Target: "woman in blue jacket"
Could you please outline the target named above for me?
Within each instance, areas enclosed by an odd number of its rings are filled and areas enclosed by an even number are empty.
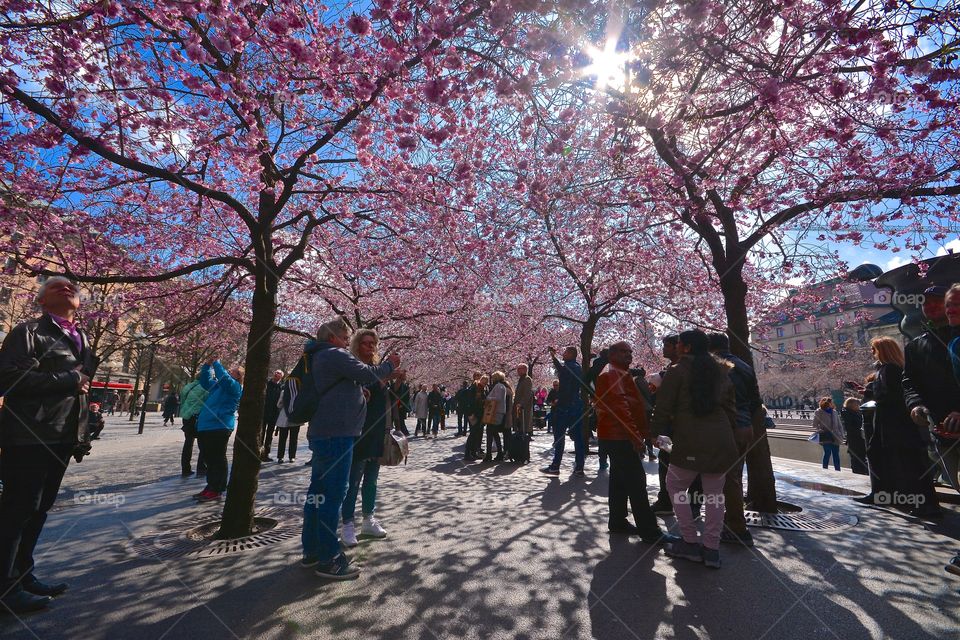
[[[203,366],[198,377],[199,383],[208,393],[197,420],[197,439],[201,456],[207,467],[207,485],[203,491],[193,497],[200,502],[218,500],[227,487],[228,467],[226,451],[230,436],[235,427],[236,413],[242,392],[243,368],[237,367],[228,372],[219,361],[216,360]]]

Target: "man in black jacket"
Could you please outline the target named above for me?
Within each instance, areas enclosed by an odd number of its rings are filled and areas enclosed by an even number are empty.
[[[960,386],[953,371],[947,347],[950,341],[960,333],[960,326],[950,327],[944,307],[944,297],[947,291],[947,287],[935,286],[924,291],[923,312],[928,324],[928,330],[905,346],[905,363],[902,381],[905,403],[914,422],[921,428],[928,427],[927,415],[938,425],[952,416],[954,420],[960,419]],[[935,437],[937,450],[951,485],[960,490],[957,474],[957,468],[960,461],[960,440]],[[937,466],[933,466],[932,474],[936,472]],[[925,477],[925,481],[933,478]]]
[[[467,428],[469,424],[467,420],[469,413],[471,403],[470,392],[470,386],[465,379],[457,392],[455,397],[456,403],[456,410],[458,423],[457,436],[465,436],[467,432]]]
[[[272,380],[268,381],[265,392],[265,399],[263,415],[263,424],[261,428],[261,439],[263,444],[261,456],[261,462],[272,462],[270,455],[273,436],[280,411],[279,403],[283,387],[281,382],[285,374],[282,370],[275,370]],[[283,457],[281,451],[277,458]]]
[[[444,415],[444,399],[438,384],[433,384],[431,392],[428,395],[429,426],[435,439],[438,435]]]
[[[71,455],[79,461],[89,450],[89,440],[86,396],[97,362],[86,337],[77,327],[75,315],[80,303],[78,287],[68,279],[56,276],[48,279],[39,290],[35,300],[44,312],[41,317],[15,326],[0,347],[0,388],[5,389],[5,400],[0,416],[0,465],[4,489],[0,503],[0,609],[20,613],[44,608],[52,598],[66,590],[67,584],[46,584],[35,578],[33,553],[50,508],[54,502]]]

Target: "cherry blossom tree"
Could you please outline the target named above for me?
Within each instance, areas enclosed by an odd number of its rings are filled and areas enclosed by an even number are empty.
[[[471,31],[490,6],[487,2],[378,1],[366,7],[331,9],[312,1],[88,2],[0,1],[0,43],[6,68],[0,79],[4,183],[16,186],[19,201],[49,203],[70,214],[68,220],[44,207],[33,230],[37,242],[57,246],[97,229],[135,263],[121,273],[114,269],[112,250],[94,251],[95,241],[86,242],[89,262],[66,262],[61,270],[80,280],[97,283],[162,281],[190,275],[213,279],[236,277],[247,282],[251,312],[246,354],[246,387],[241,400],[234,459],[220,536],[233,537],[250,533],[259,466],[257,441],[280,283],[304,254],[314,231],[327,223],[370,219],[370,199],[379,192],[376,178],[366,170],[374,144],[396,152],[410,149],[412,135],[373,129],[371,124],[425,95],[438,102],[447,92],[466,92],[484,61],[474,58],[458,67],[440,64],[454,40],[475,41],[478,48],[495,46]],[[403,172],[406,164],[401,153],[393,168]],[[6,201],[4,215],[20,209]]]

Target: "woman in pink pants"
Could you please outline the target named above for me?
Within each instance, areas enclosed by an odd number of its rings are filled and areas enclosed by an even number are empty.
[[[670,436],[673,441],[669,467],[666,479],[683,540],[666,546],[665,551],[670,556],[703,563],[714,568],[720,568],[719,548],[724,519],[723,488],[726,474],[735,464],[738,454],[734,436],[736,412],[734,387],[729,377],[731,365],[714,357],[709,351],[709,339],[703,331],[693,330],[680,333],[678,350],[682,358],[666,370],[659,390],[651,426],[654,434]],[[699,474],[702,480],[706,522],[701,543],[691,509],[676,507],[688,501],[687,490]]]

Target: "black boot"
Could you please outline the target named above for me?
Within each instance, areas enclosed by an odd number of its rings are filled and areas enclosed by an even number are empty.
[[[67,590],[68,585],[65,583],[60,583],[51,585],[38,581],[32,574],[28,574],[21,582],[22,588],[29,593],[39,596],[56,596],[61,594]]]
[[[0,599],[0,613],[10,612],[17,614],[38,611],[46,608],[52,599],[50,596],[40,596],[32,594],[22,589],[9,593]]]

